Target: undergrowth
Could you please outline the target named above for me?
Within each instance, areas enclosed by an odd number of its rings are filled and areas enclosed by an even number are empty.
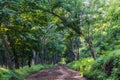
[[[117,50],[110,52],[111,51],[107,52],[109,54],[106,54],[97,59],[92,66],[91,70],[88,76],[89,77],[95,80],[97,79],[98,80],[120,80],[120,50]]]
[[[92,63],[95,61],[91,58],[84,58],[77,61],[74,61],[66,65],[68,66],[68,67],[73,69],[77,71],[80,71],[81,74],[87,75],[89,72],[92,66]]]
[[[41,69],[49,68],[52,66],[50,65],[43,65],[39,64],[39,65],[32,66],[30,67],[26,66],[22,68],[18,69],[11,70],[3,68],[0,68],[0,80],[20,80],[24,78],[30,74]]]
[[[111,51],[107,52],[103,55],[98,58],[98,59],[94,61],[94,60],[90,58],[84,59],[82,59],[78,61],[73,61],[73,62],[68,64],[68,68],[69,67],[78,71],[82,72],[84,75],[85,76],[89,79],[92,80],[120,80],[120,50],[114,50],[116,51]]]

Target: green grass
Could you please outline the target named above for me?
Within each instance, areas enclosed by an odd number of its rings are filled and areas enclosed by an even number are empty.
[[[4,68],[0,68],[0,80],[17,80],[25,78],[27,76],[32,73],[41,69],[49,68],[53,65],[43,65],[39,64],[39,65],[32,66],[30,67],[26,66],[22,68],[13,70],[6,69]]]

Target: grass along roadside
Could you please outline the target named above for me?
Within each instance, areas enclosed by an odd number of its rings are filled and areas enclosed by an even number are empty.
[[[44,69],[52,67],[52,65],[45,65],[37,64],[39,65],[34,65],[30,67],[26,66],[22,68],[18,69],[11,70],[3,68],[0,68],[0,80],[17,80],[22,79],[26,77],[32,73],[41,69]]]

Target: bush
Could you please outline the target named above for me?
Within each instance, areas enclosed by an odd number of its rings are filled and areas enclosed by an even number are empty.
[[[92,66],[92,63],[95,61],[91,58],[84,58],[82,59],[78,60],[80,61],[74,61],[66,65],[68,66],[68,67],[78,71],[80,71],[81,74],[87,75],[89,72]]]
[[[120,80],[120,50],[116,50],[114,51],[105,52],[105,54],[101,56],[95,61],[93,59],[89,58],[82,59],[78,61],[74,61],[66,65],[69,67],[78,71],[82,72],[84,75],[85,76],[91,80]]]
[[[120,80],[120,50],[114,50],[116,51],[109,52],[109,54],[104,55],[97,59],[92,66],[91,70],[89,74],[87,76],[95,80]]]

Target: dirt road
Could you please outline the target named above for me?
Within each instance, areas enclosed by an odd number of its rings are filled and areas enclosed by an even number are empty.
[[[54,67],[50,69],[41,70],[37,72],[30,75],[25,79],[23,80],[86,80],[83,76],[82,78],[82,74],[81,76],[80,73],[71,69],[70,69],[64,65],[60,65],[56,67]]]

